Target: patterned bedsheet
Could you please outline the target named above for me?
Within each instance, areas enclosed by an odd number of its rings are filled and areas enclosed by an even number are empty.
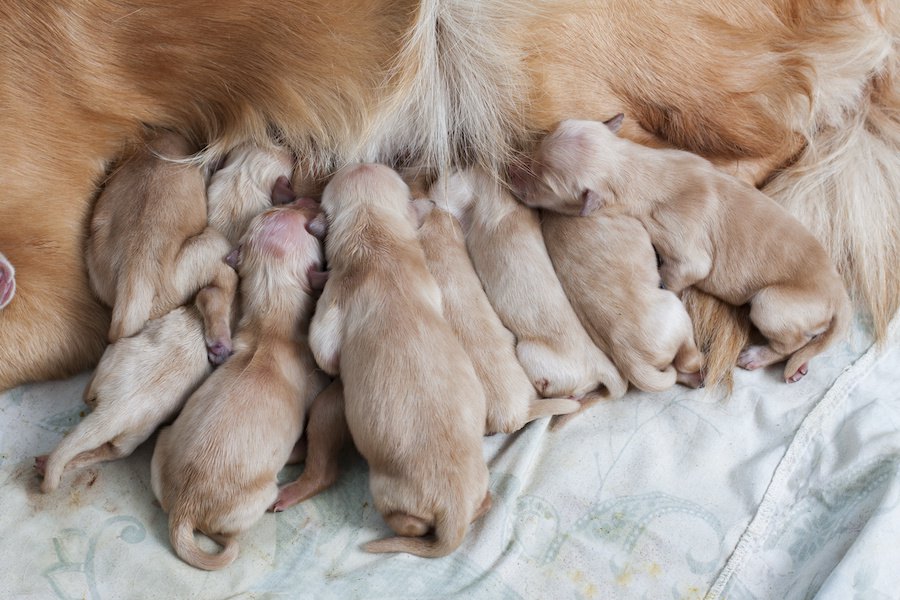
[[[41,495],[32,467],[34,455],[48,452],[86,410],[80,399],[87,374],[64,381],[24,386],[0,395],[0,534],[4,556],[0,566],[0,598],[126,599],[217,598],[291,599],[508,598],[899,598],[900,586],[900,320],[895,320],[887,345],[872,348],[858,325],[853,337],[814,361],[809,376],[796,385],[782,384],[779,369],[737,374],[735,393],[727,399],[703,390],[676,389],[660,395],[631,392],[622,399],[597,406],[559,431],[549,430],[547,419],[533,423],[516,435],[487,437],[483,448],[491,470],[492,510],[472,527],[464,545],[448,558],[428,560],[406,555],[369,555],[359,550],[361,543],[389,533],[371,503],[363,460],[349,453],[345,473],[334,488],[286,512],[267,515],[240,539],[241,555],[233,565],[215,574],[192,569],[174,556],[168,541],[167,518],[154,501],[148,478],[152,439],[127,459],[68,475],[56,494]],[[298,475],[300,466],[283,470],[285,481]]]

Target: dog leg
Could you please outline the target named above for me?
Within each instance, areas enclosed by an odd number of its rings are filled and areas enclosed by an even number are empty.
[[[232,353],[231,326],[231,314],[234,294],[215,286],[207,286],[200,290],[196,298],[195,303],[203,318],[204,335],[209,361],[215,365],[221,365]]]

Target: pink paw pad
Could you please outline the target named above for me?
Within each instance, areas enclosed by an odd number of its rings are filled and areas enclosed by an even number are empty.
[[[42,476],[45,474],[46,466],[48,458],[48,455],[43,455],[35,457],[34,468],[37,473]]]
[[[208,350],[207,354],[209,361],[214,365],[221,365],[230,357],[233,351],[230,343],[222,341],[217,341],[207,346]]]
[[[786,378],[786,383],[795,383],[804,377],[808,372],[808,363],[803,363],[794,374]]]

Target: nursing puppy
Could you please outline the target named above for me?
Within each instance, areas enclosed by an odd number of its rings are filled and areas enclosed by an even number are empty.
[[[339,372],[343,382],[346,418],[354,443],[369,465],[371,490],[376,507],[398,536],[365,544],[369,552],[407,552],[430,558],[449,554],[462,543],[469,523],[489,508],[488,473],[482,454],[482,438],[485,426],[485,396],[471,362],[442,315],[441,292],[427,268],[410,213],[409,190],[398,174],[383,165],[363,164],[340,170],[325,189],[321,203],[328,222],[326,254],[331,271],[310,328],[310,345],[320,366],[331,375]],[[416,538],[434,529],[435,540]]]
[[[621,113],[605,123],[567,120],[542,141],[533,167],[534,177],[518,183],[524,203],[566,213],[586,215],[601,207],[616,207],[641,221],[663,260],[660,274],[666,288],[676,293],[692,285],[733,305],[750,304],[750,319],[770,343],[746,348],[739,357],[738,365],[751,370],[788,359],[784,372],[786,382],[796,382],[807,373],[808,361],[846,333],[851,315],[850,301],[839,276],[821,245],[802,224],[764,194],[716,170],[708,161],[686,151],[649,149],[614,135],[623,120]]]
[[[619,397],[625,393],[627,384],[608,358],[590,339],[572,308],[555,273],[542,238],[538,214],[519,203],[486,174],[478,170],[469,170],[455,177],[445,199],[450,210],[459,217],[464,230],[469,254],[491,304],[502,322],[516,337],[516,356],[535,387],[545,397],[570,396],[580,398],[604,385],[606,390],[590,396]]]
[[[566,399],[541,399],[515,355],[515,336],[505,328],[491,306],[467,253],[462,229],[454,216],[446,210],[448,189],[459,184],[450,177],[438,181],[430,188],[433,201],[421,199],[414,202],[421,223],[418,234],[429,270],[441,290],[443,315],[471,359],[485,392],[487,406],[485,433],[513,433],[535,418],[572,413],[580,408],[580,403]]]
[[[305,407],[327,382],[317,369],[307,345],[307,325],[315,304],[308,281],[308,270],[321,267],[321,250],[318,241],[303,229],[316,209],[295,204],[266,211],[252,222],[236,258],[242,285],[243,313],[235,340],[235,353],[225,365],[213,373],[190,398],[175,423],[160,433],[151,464],[152,488],[163,509],[169,513],[170,540],[178,556],[195,567],[210,570],[230,565],[239,552],[235,536],[252,525],[277,498],[276,477],[301,433]],[[198,529],[224,546],[221,554],[209,554],[200,549],[193,536]]]
[[[198,295],[195,307],[180,307],[157,319],[151,320],[138,335],[121,339],[107,348],[84,392],[84,400],[93,410],[60,443],[50,455],[37,457],[35,467],[43,476],[42,491],[46,493],[56,489],[64,472],[127,456],[162,424],[176,415],[188,397],[211,371],[204,339],[204,320],[208,331],[217,325],[209,322],[207,300],[215,296],[205,287]]]
[[[137,334],[149,318],[157,318],[188,301],[200,288],[210,285],[230,301],[237,284],[237,276],[223,261],[230,249],[228,242],[216,229],[207,226],[207,208],[204,172],[199,166],[174,163],[166,159],[180,159],[191,155],[192,148],[185,139],[174,133],[160,132],[125,158],[110,178],[94,209],[86,256],[91,285],[98,297],[113,309],[109,337],[110,342]],[[211,339],[210,349],[222,360],[230,353],[230,338]],[[226,323],[230,318],[230,304],[220,301],[224,311],[213,319]]]
[[[639,221],[623,214],[595,214],[584,218],[567,216],[547,211],[543,214],[542,225],[545,242],[557,274],[574,309],[594,342],[611,356],[618,369],[636,386],[645,391],[663,391],[678,382],[693,387],[699,386],[702,358],[694,341],[691,320],[676,294],[660,288],[655,254],[648,234]]]
[[[207,191],[209,224],[223,234],[232,246],[236,245],[254,217],[273,204],[283,204],[294,200],[290,183],[293,167],[293,160],[289,150],[274,145],[264,146],[246,142],[229,152],[222,167],[212,175]]]
[[[338,378],[316,396],[309,408],[309,419],[306,426],[307,448],[304,470],[297,480],[281,488],[271,510],[275,512],[280,512],[325,490],[335,483],[340,473],[339,458],[342,450],[350,438],[345,415],[343,389],[342,382]]]

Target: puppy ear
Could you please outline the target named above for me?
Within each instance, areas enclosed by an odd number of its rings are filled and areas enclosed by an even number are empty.
[[[231,267],[236,270],[237,270],[241,263],[242,259],[242,253],[243,243],[229,253],[225,258],[225,262]]]
[[[295,200],[296,196],[292,188],[290,180],[285,176],[279,176],[276,181],[271,192],[271,201],[273,205],[280,205],[287,204]]]
[[[327,233],[327,221],[324,213],[320,213],[305,224],[306,231],[320,240],[324,240]]]
[[[603,202],[602,198],[596,191],[589,189],[585,189],[582,194],[583,205],[580,214],[580,216],[584,217],[589,215],[602,206]]]
[[[624,113],[619,113],[610,119],[603,122],[613,133],[617,133],[620,129],[624,119]]]

